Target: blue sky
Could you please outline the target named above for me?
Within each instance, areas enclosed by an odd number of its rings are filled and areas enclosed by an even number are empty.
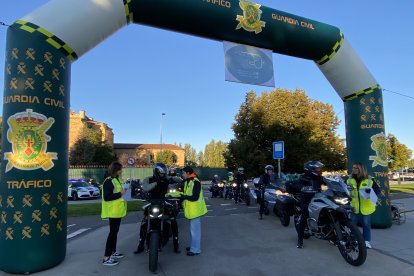
[[[71,109],[76,112],[86,109],[86,114],[96,120],[107,123],[114,131],[116,143],[160,143],[161,113],[167,113],[163,118],[163,143],[189,143],[199,151],[212,140],[228,142],[233,136],[231,126],[247,91],[254,90],[259,94],[272,88],[228,82],[224,81],[224,61],[223,46],[220,42],[140,25],[131,25],[122,29],[83,56],[72,65],[71,92]],[[323,0],[305,1],[281,1],[263,0],[255,2],[268,7],[339,27],[382,88],[414,97],[411,81],[414,76],[414,43],[412,15],[414,2],[410,0],[391,1],[379,0],[352,0],[335,2]],[[274,53],[273,57],[276,87],[291,89],[302,88],[311,98],[331,104],[342,122],[337,132],[340,136],[345,138],[343,103],[330,84],[312,61],[295,58]],[[412,111],[414,106],[414,99],[383,91],[386,133],[392,133],[403,143],[414,150]],[[10,24],[44,4],[48,0],[0,0],[0,21]],[[4,58],[6,39],[6,27],[0,25],[0,87],[4,86]]]

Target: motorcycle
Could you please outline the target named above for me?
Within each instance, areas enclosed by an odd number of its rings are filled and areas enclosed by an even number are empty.
[[[235,197],[236,190],[237,186],[237,184],[233,182],[233,183],[226,185],[225,199],[227,199],[227,198],[231,200],[232,199]]]
[[[173,210],[176,217],[177,217],[179,213],[182,208],[182,201],[180,198],[172,197],[167,197],[166,199],[168,203],[169,203],[173,205]],[[174,184],[169,184],[168,189],[168,193],[183,192],[183,183],[172,183]]]
[[[212,182],[210,187],[209,190],[212,194],[212,198],[218,197],[223,198],[224,196],[224,189],[225,183],[222,181],[216,183],[214,182]]]
[[[327,189],[320,192],[313,191],[311,186],[305,186],[301,189],[301,193],[297,193],[297,187],[294,189],[295,193],[292,197],[295,203],[292,207],[291,201],[285,205],[285,211],[290,214],[294,212],[294,220],[296,231],[298,231],[301,217],[300,202],[300,194],[304,194],[308,192],[314,195],[309,205],[309,217],[307,220],[307,226],[305,230],[304,239],[313,236],[318,239],[330,241],[336,245],[345,261],[354,266],[361,266],[366,260],[367,251],[363,236],[357,227],[351,220],[351,216],[353,212],[353,208],[350,204],[352,198],[349,191],[353,187],[348,187],[344,182],[340,176],[333,178],[325,178]],[[288,187],[289,183],[286,183],[286,190],[289,191]]]
[[[146,223],[146,229],[147,227],[146,236],[146,243],[149,254],[149,270],[152,272],[156,272],[158,267],[158,255],[162,250],[163,246],[168,242],[169,236],[169,232],[171,228],[171,212],[173,212],[174,206],[166,200],[150,200],[149,203],[144,206],[143,207],[145,214],[146,214],[142,221],[142,224]]]
[[[251,202],[250,195],[250,189],[247,183],[243,183],[240,188],[240,193],[239,200],[241,200],[245,202],[247,206],[249,206]]]

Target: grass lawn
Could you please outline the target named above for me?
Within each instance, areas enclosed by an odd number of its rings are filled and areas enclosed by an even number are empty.
[[[390,185],[390,192],[393,193],[399,192],[410,193],[414,193],[414,184],[399,184],[401,185],[395,184],[397,185]]]
[[[100,202],[98,203],[92,203],[76,204],[72,204],[68,205],[68,217],[86,216],[91,215],[97,215],[101,214],[101,204]],[[142,206],[147,202],[138,201],[134,200],[133,201],[129,201],[127,204],[127,208],[128,212],[136,211],[140,211]]]

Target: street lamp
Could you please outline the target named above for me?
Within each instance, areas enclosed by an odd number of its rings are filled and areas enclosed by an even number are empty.
[[[162,113],[161,116],[160,131],[160,161],[162,164],[162,142],[163,144],[162,140],[162,136],[163,118],[166,114],[167,113]]]

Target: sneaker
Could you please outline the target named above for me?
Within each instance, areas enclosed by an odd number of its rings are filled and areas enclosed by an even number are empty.
[[[303,243],[300,243],[300,241],[297,245],[298,250],[299,249],[302,249],[303,247]]]
[[[120,259],[124,257],[124,255],[123,254],[118,252],[114,252],[111,256],[111,258],[115,258]]]
[[[366,248],[371,249],[372,249],[372,246],[370,242],[369,241],[365,241]]]
[[[106,260],[104,259],[102,263],[103,265],[108,266],[114,266],[119,264],[119,262],[115,260],[110,257],[109,256]]]

